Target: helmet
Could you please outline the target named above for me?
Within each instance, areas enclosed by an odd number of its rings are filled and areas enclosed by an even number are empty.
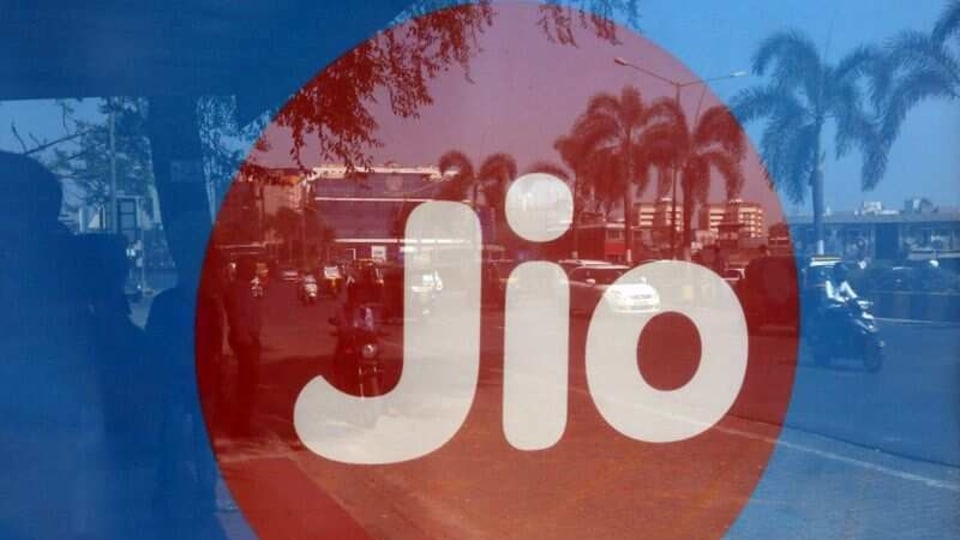
[[[832,270],[833,276],[837,281],[844,281],[848,277],[849,271],[846,265],[842,263],[838,263],[834,265]]]

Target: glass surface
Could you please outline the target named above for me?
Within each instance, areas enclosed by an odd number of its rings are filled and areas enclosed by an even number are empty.
[[[953,538],[960,529],[960,194],[958,186],[960,19],[956,0],[755,2],[587,0],[516,2],[397,1],[226,4],[206,1],[154,6],[59,2],[3,7],[0,37],[0,305],[0,539],[497,538]],[[828,296],[843,286],[868,303]]]

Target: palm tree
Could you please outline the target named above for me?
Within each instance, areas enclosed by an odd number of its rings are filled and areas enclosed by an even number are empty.
[[[886,69],[876,72],[875,104],[881,109],[883,118],[883,135],[886,141],[891,143],[897,136],[908,111],[923,100],[930,98],[960,99],[960,0],[951,0],[946,5],[930,33],[911,31],[899,34],[887,46],[888,55]],[[954,47],[950,46],[951,38],[955,40]]]
[[[568,184],[572,184],[571,190],[574,196],[573,213],[571,217],[572,244],[571,257],[575,259],[579,257],[579,229],[578,225],[584,208],[584,199],[579,193],[579,183],[575,172],[572,178],[571,174],[563,167],[552,162],[546,161],[537,161],[527,169],[526,173],[543,173],[551,175],[563,181]]]
[[[497,243],[499,224],[503,217],[506,191],[510,183],[517,177],[518,171],[516,162],[512,156],[502,152],[498,152],[489,156],[481,163],[477,177],[482,186],[485,204],[490,207],[492,214],[492,243]]]
[[[635,190],[644,191],[649,181],[648,169],[652,163],[648,152],[653,146],[647,135],[654,119],[639,90],[632,86],[624,86],[619,97],[608,93],[599,93],[590,98],[586,112],[576,121],[570,136],[581,144],[589,162],[596,166],[594,180],[598,195],[610,200],[617,192],[622,201],[625,229],[625,259],[629,265],[633,259],[633,207]]]
[[[808,186],[812,193],[815,237],[817,254],[823,254],[823,214],[824,202],[822,164],[824,157],[822,138],[825,124],[831,120],[836,128],[834,143],[835,157],[840,158],[856,144],[862,156],[861,185],[864,190],[872,189],[882,177],[886,167],[887,147],[872,116],[864,111],[861,78],[874,68],[881,53],[869,47],[858,47],[835,63],[828,63],[810,38],[796,30],[772,34],[761,43],[753,58],[753,72],[759,75],[770,74],[770,83],[742,91],[733,99],[733,108],[737,117],[744,122],[762,118],[768,120],[759,145],[771,182],[797,204],[804,201]]]
[[[575,258],[579,258],[579,227],[587,197],[587,186],[584,180],[589,173],[591,163],[588,149],[581,140],[569,135],[558,138],[554,143],[554,148],[560,155],[561,159],[568,169],[572,171],[572,175],[560,166],[547,162],[538,162],[530,170],[551,174],[571,184],[574,204],[571,228],[573,237],[573,244],[571,256]]]
[[[283,243],[287,245],[288,260],[293,261],[293,248],[294,240],[300,230],[301,224],[301,217],[296,211],[288,207],[281,207],[269,220],[269,228],[272,228],[280,237]]]
[[[652,105],[655,116],[661,118],[651,129],[650,134],[657,148],[653,154],[664,156],[679,174],[683,205],[683,247],[689,247],[692,242],[691,222],[696,205],[705,203],[709,195],[712,169],[717,171],[725,181],[727,201],[738,197],[743,185],[743,178],[740,162],[744,157],[746,143],[742,128],[727,108],[719,105],[711,107],[694,120],[695,125],[690,128],[685,111],[675,99],[660,99]]]
[[[441,191],[440,198],[447,200],[464,200],[469,193],[469,199],[474,208],[478,208],[481,192],[485,203],[493,213],[492,220],[494,224],[493,241],[496,242],[496,223],[502,207],[507,186],[517,176],[517,166],[513,157],[503,152],[493,153],[482,161],[479,168],[475,168],[469,157],[461,151],[452,150],[443,154],[438,161],[438,169],[443,174],[452,173],[452,177]]]
[[[438,168],[441,174],[445,176],[449,173],[453,173],[440,192],[440,198],[455,201],[465,200],[468,194],[472,193],[471,202],[476,206],[479,187],[471,160],[463,152],[452,150],[443,154],[438,161]]]

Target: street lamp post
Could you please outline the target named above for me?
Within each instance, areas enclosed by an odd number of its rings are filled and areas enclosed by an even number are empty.
[[[681,97],[681,90],[689,86],[702,85],[709,82],[746,76],[747,71],[738,71],[713,77],[684,81],[677,81],[630,62],[621,57],[616,57],[613,62],[619,66],[628,67],[674,87],[674,100],[678,107],[682,108]],[[671,210],[670,249],[672,259],[677,259],[677,197],[678,169],[675,163],[671,173],[671,189],[672,193]],[[695,126],[699,113],[699,103],[693,120]],[[703,94],[701,94],[700,104],[703,98]]]

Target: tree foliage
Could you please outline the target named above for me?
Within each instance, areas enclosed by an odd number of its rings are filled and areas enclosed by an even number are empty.
[[[655,147],[649,153],[659,158],[661,162],[668,162],[678,175],[683,199],[683,241],[688,247],[692,241],[691,221],[697,205],[706,203],[711,187],[711,172],[716,171],[724,181],[724,190],[728,200],[738,198],[744,182],[741,165],[746,149],[746,141],[741,126],[726,107],[717,105],[708,109],[690,124],[685,111],[680,104],[671,99],[663,98],[652,104],[653,115],[659,119],[650,131],[650,139]]]
[[[147,100],[139,98],[107,98],[98,100],[96,107],[99,118],[93,120],[79,117],[76,113],[77,101],[60,101],[64,131],[72,136],[68,143],[51,147],[51,152],[40,155],[41,159],[62,179],[79,189],[82,201],[87,204],[105,204],[111,197],[112,161],[115,165],[117,188],[125,195],[147,196],[153,179],[150,157],[150,144],[146,132]],[[113,125],[113,152],[111,152],[111,117]]]
[[[834,154],[837,159],[845,155],[856,145],[862,156],[861,187],[866,190],[872,189],[882,177],[886,169],[887,147],[880,135],[876,118],[865,108],[866,78],[882,56],[877,48],[863,46],[855,49],[835,63],[826,62],[818,48],[808,36],[795,30],[772,34],[761,43],[753,58],[753,73],[769,76],[768,83],[745,90],[733,99],[733,110],[743,123],[764,118],[767,123],[759,144],[764,163],[773,183],[795,202],[803,202],[814,174],[821,169],[821,141],[825,124],[830,120],[835,124]]]
[[[625,240],[629,250],[633,248],[632,218],[635,192],[645,192],[650,180],[650,170],[658,164],[663,165],[665,156],[654,154],[660,148],[651,137],[651,129],[657,120],[656,113],[644,100],[638,88],[625,85],[619,96],[604,92],[591,96],[586,110],[575,122],[570,135],[577,145],[583,145],[576,152],[585,158],[583,167],[587,167],[592,175],[592,187],[597,196],[607,202],[607,208],[619,199],[622,205],[625,225]]]
[[[489,0],[482,1],[436,10],[442,3],[434,1],[419,2],[396,21],[405,21],[381,33],[348,52],[295,94],[273,119],[276,123],[289,129],[292,135],[292,158],[303,168],[305,149],[315,150],[309,161],[324,161],[344,164],[351,170],[372,166],[371,150],[384,146],[377,134],[379,124],[370,106],[381,101],[388,103],[393,114],[401,118],[417,118],[421,108],[433,102],[428,82],[440,73],[459,68],[469,81],[471,60],[480,50],[480,36],[495,23],[496,13]],[[541,17],[537,22],[547,39],[563,44],[575,44],[576,21],[602,39],[617,42],[616,29],[612,19],[616,16],[635,24],[639,17],[637,0],[582,0],[573,4],[552,2],[539,6]]]
[[[889,143],[897,137],[909,110],[926,99],[947,99],[954,100],[960,98],[960,0],[950,0],[946,4],[932,30],[928,32],[909,31],[900,33],[887,43],[887,58],[882,70],[876,72],[877,82],[873,96],[877,108],[882,111],[882,134]]]

